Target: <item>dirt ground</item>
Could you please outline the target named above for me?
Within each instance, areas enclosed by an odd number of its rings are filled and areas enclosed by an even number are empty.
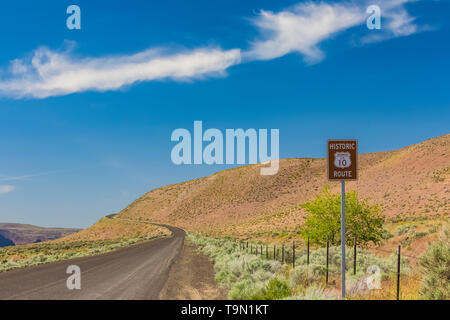
[[[185,243],[182,253],[170,270],[169,277],[160,295],[160,300],[214,300],[227,299],[226,290],[219,288],[214,278],[214,273],[213,266],[207,257],[196,252],[196,248]]]

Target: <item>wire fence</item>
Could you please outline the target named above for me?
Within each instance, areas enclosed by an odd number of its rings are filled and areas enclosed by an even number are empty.
[[[250,254],[256,255],[262,258],[278,261],[284,264],[291,264],[294,269],[299,262],[297,257],[306,255],[306,265],[310,265],[310,255],[311,251],[309,237],[306,243],[306,247],[302,248],[297,248],[295,241],[288,245],[283,244],[277,245],[273,244],[273,245],[259,243],[255,243],[247,241],[239,241],[239,247],[240,251],[244,251]],[[398,245],[397,251],[391,251],[379,248],[374,248],[374,250],[392,254],[397,253],[396,287],[396,299],[400,300],[400,286],[401,264],[401,258],[403,255],[412,259],[416,259],[416,257],[406,255],[401,252],[401,245]],[[326,267],[325,282],[327,286],[329,282],[330,260],[330,239],[327,238],[326,245],[326,261],[325,263]],[[352,264],[353,274],[357,274],[357,260],[358,250],[356,238],[354,240],[352,254]]]

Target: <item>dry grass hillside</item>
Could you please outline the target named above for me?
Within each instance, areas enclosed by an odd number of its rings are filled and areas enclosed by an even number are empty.
[[[152,190],[136,200],[119,213],[120,218],[171,224],[193,231],[215,235],[231,235],[241,237],[262,237],[269,234],[291,233],[301,226],[305,213],[300,205],[316,196],[327,182],[326,175],[325,159],[294,158],[280,160],[280,170],[275,176],[260,176],[260,165],[249,165],[219,172],[210,176]],[[446,216],[450,211],[450,133],[421,143],[393,151],[363,154],[359,158],[359,181],[347,183],[347,190],[357,190],[360,196],[382,205],[384,214],[390,222],[407,218],[436,218]],[[331,183],[332,188],[338,193],[338,183]]]
[[[151,224],[119,219],[115,217],[104,217],[90,227],[60,239],[56,240],[56,242],[61,242],[90,241],[112,240],[123,239],[138,239],[150,236],[156,238],[168,236],[171,234],[169,230],[165,228]]]

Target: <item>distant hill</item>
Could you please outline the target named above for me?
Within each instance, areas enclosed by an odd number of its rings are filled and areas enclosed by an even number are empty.
[[[48,228],[40,227],[32,225],[25,224],[9,223],[0,223],[0,247],[23,244],[34,243],[60,238],[71,234],[80,231],[80,229],[58,228]]]
[[[118,214],[119,218],[142,220],[169,224],[195,231],[218,235],[255,236],[271,233],[289,232],[301,225],[306,214],[300,205],[312,199],[321,191],[325,184],[330,184],[335,192],[339,192],[339,183],[329,183],[326,177],[326,159],[296,158],[280,160],[280,168],[278,174],[271,176],[260,176],[260,165],[249,165],[219,172],[207,177],[172,185],[168,185],[151,191],[136,200]],[[347,183],[347,190],[357,190],[360,196],[382,205],[384,214],[388,220],[402,219],[406,217],[434,217],[450,214],[450,134],[448,134],[394,151],[360,154],[359,159],[359,181]],[[326,149],[326,140],[322,146]]]

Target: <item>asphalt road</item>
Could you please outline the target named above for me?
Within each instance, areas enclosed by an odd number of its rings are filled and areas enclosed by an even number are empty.
[[[168,226],[164,226],[172,231],[172,237],[157,239],[102,255],[74,259],[0,273],[0,299],[133,299],[157,299],[168,277],[170,267],[180,253],[183,246],[185,234],[183,230]],[[66,283],[69,276],[66,272],[68,265],[78,265],[81,270],[81,289],[68,290]]]

